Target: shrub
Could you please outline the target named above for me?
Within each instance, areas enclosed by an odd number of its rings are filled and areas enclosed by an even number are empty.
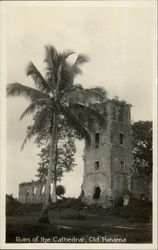
[[[65,189],[64,186],[60,185],[59,184],[56,188],[56,192],[57,196],[58,196],[62,197],[65,193]]]
[[[123,201],[124,203],[123,198],[124,197],[119,197],[119,198],[115,200],[114,205],[116,207],[123,207]]]
[[[36,212],[41,210],[42,208],[42,204],[20,204],[20,205],[15,211],[15,215],[24,215],[32,212]]]
[[[71,208],[80,209],[84,208],[85,205],[82,203],[80,199],[72,198],[65,198],[62,200],[57,200],[57,202],[56,203],[52,203],[51,208],[53,209],[55,208],[60,209]]]
[[[6,195],[6,214],[7,216],[11,216],[15,214],[15,212],[20,206],[20,204],[16,198],[15,199],[11,193],[10,195]]]

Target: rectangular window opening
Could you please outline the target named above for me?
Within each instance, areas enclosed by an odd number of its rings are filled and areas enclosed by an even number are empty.
[[[120,133],[120,143],[121,145],[124,144],[124,137],[123,133]]]
[[[99,171],[99,161],[96,161],[95,164],[95,171]]]
[[[95,136],[95,147],[98,148],[99,146],[100,137],[99,133],[96,133]]]
[[[121,172],[124,172],[124,161],[121,161]]]

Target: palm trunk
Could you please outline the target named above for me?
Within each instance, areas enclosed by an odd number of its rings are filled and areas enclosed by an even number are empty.
[[[53,186],[52,201],[54,203],[58,202],[57,201],[56,189],[57,183],[57,172],[56,174],[57,168],[56,170],[57,166],[57,157],[58,159],[57,150],[57,142],[56,144],[55,158],[54,169],[54,179]]]
[[[45,195],[44,199],[43,206],[40,218],[39,217],[39,222],[42,223],[49,223],[48,213],[50,204],[50,192],[51,176],[53,165],[55,165],[54,162],[54,155],[57,142],[57,124],[56,113],[54,113],[53,118],[53,125],[51,139],[50,157],[50,159],[48,167],[48,171],[46,184]],[[56,171],[56,169],[53,170]]]
[[[56,189],[56,181],[54,179],[53,188],[52,201],[52,203],[56,203],[57,202]]]
[[[53,167],[53,164],[54,166],[54,190],[53,190],[55,198],[56,200],[56,164],[54,164],[54,157],[55,153],[56,153],[55,151],[57,144],[57,116],[56,112],[54,112],[53,119],[53,124],[51,140],[50,158],[50,162],[49,162],[47,178],[46,186],[45,199],[43,205],[43,207],[40,219],[39,220],[40,223],[49,223],[48,213],[49,209],[50,192],[51,186],[50,188],[51,180],[51,175]],[[59,86],[61,78],[61,74],[60,76],[61,70],[61,63],[58,70],[58,76],[57,74],[58,79],[57,80],[57,84],[55,94],[55,100],[57,100],[57,95],[59,90]]]

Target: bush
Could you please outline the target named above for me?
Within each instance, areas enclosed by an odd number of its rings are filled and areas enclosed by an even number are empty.
[[[6,195],[6,214],[7,216],[11,216],[15,214],[15,212],[20,206],[20,204],[16,198],[14,198],[12,194],[10,195]]]
[[[51,208],[53,209],[55,208],[60,209],[71,208],[80,209],[84,208],[85,205],[82,203],[80,199],[72,198],[65,198],[62,200],[57,200],[57,202],[56,203],[52,203]]]
[[[114,205],[116,207],[123,207],[123,202],[124,204],[123,197],[119,197],[119,198],[115,200]]]
[[[40,211],[42,208],[42,204],[20,204],[20,206],[16,209],[14,214],[17,215],[24,215],[28,214],[32,212]]]
[[[9,216],[23,215],[33,212],[38,211],[42,209],[42,204],[21,204],[17,199],[12,196],[12,194],[10,195],[6,195],[6,215]]]
[[[57,196],[61,196],[60,197],[64,195],[65,194],[65,190],[64,186],[60,185],[59,184],[56,188],[56,192]]]

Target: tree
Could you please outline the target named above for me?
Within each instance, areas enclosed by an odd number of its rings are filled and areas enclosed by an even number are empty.
[[[65,194],[65,190],[64,186],[60,185],[58,185],[56,189],[57,196],[61,197],[62,199],[64,194]]]
[[[137,172],[138,173],[142,173],[148,175],[152,173],[152,122],[150,121],[137,121],[139,122],[135,122],[132,126],[133,136],[133,154],[134,158],[133,165],[133,170]]]
[[[63,117],[59,117],[58,122],[58,141],[56,151],[56,158],[57,160],[55,161],[56,165],[56,172],[57,180],[55,181],[60,181],[63,176],[64,171],[65,172],[69,172],[70,171],[76,166],[74,156],[76,152],[75,141],[75,131],[71,129],[67,126],[66,122]],[[48,171],[49,158],[50,146],[49,133],[40,131],[40,133],[37,133],[36,137],[35,142],[39,148],[41,148],[40,152],[38,155],[40,158],[40,162],[38,163],[39,167],[37,170],[38,174],[36,176],[41,180],[45,182]],[[52,183],[54,174],[52,170]],[[43,129],[41,130],[46,130],[46,125]]]
[[[32,77],[36,88],[32,88],[17,82],[12,83],[7,86],[7,96],[22,96],[26,98],[31,102],[22,114],[20,119],[23,119],[27,115],[39,111],[33,124],[23,143],[22,148],[28,139],[29,139],[47,123],[50,125],[50,147],[49,162],[46,185],[45,198],[43,204],[43,208],[39,222],[44,223],[49,223],[48,213],[49,209],[50,186],[52,169],[54,170],[54,199],[56,199],[56,168],[55,159],[58,137],[58,119],[59,115],[63,115],[69,127],[75,129],[80,137],[86,139],[87,143],[90,143],[90,136],[89,132],[93,127],[93,121],[97,119],[102,124],[105,122],[102,116],[97,112],[88,106],[89,103],[105,101],[106,91],[101,87],[85,89],[80,85],[75,85],[74,82],[75,76],[82,73],[80,66],[84,63],[90,60],[82,54],[78,55],[74,63],[69,62],[68,59],[74,52],[68,50],[61,53],[56,50],[54,46],[45,46],[45,75],[44,77],[32,62],[30,62],[26,70],[27,75]]]
[[[14,198],[12,194],[8,195],[7,193],[6,196],[6,215],[9,216],[15,215],[16,210],[18,209],[20,205],[19,201],[15,198]]]

